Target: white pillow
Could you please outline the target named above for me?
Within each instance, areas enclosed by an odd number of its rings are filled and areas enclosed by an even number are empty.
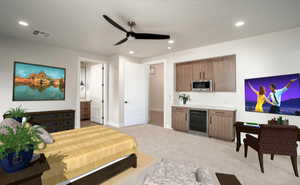
[[[54,143],[54,139],[52,137],[45,129],[38,125],[35,125],[31,127],[35,129],[39,132],[39,135],[42,141],[47,144],[51,144]]]
[[[2,127],[8,127],[12,128],[15,133],[17,126],[22,126],[20,122],[19,122],[14,119],[10,118],[7,118],[3,120],[0,124],[0,134],[2,134],[6,135],[7,133],[7,129],[5,128]]]

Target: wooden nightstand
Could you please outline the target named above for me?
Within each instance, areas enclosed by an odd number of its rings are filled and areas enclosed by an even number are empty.
[[[41,177],[44,172],[45,171],[50,169],[46,159],[44,155],[42,153],[40,157],[37,161],[36,161],[30,164],[31,165],[27,168],[15,173],[7,173],[0,169],[0,184],[3,185],[42,185]]]

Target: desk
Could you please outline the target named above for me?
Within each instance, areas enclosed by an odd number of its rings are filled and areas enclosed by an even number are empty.
[[[238,152],[240,148],[241,144],[241,132],[252,134],[256,134],[256,136],[259,132],[259,127],[255,126],[244,125],[244,123],[242,122],[237,122],[235,123],[236,131],[236,140],[237,138],[236,145],[236,151]],[[300,141],[300,129],[298,129],[298,139],[296,140]]]

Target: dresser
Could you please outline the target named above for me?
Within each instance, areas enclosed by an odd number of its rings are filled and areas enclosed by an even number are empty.
[[[28,113],[27,114],[29,118],[28,122],[29,122],[33,125],[39,125],[46,129],[49,133],[67,130],[74,129],[75,125],[75,111],[73,110],[56,110],[54,111],[30,112]]]

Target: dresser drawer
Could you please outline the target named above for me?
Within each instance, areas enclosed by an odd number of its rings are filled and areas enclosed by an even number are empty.
[[[68,112],[70,113],[64,113],[63,115],[64,119],[74,119],[74,113],[72,112]]]
[[[179,107],[173,106],[172,109],[172,111],[184,111],[184,112],[189,110],[189,108],[183,107]]]
[[[234,111],[230,111],[220,110],[210,110],[209,112],[211,116],[215,116],[230,117],[234,117],[235,113]]]

